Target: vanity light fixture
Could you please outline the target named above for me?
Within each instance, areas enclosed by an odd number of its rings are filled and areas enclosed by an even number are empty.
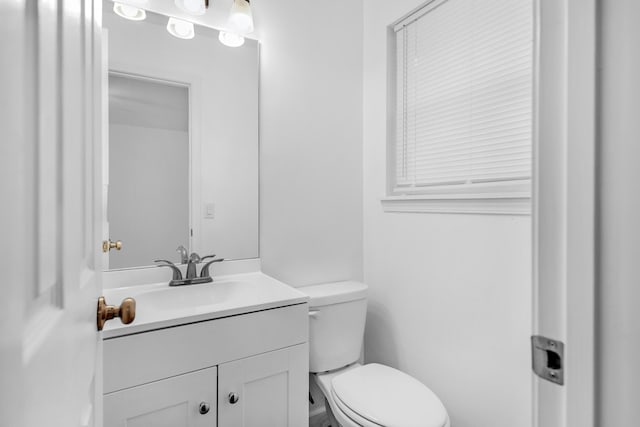
[[[178,8],[187,13],[193,15],[204,15],[209,5],[209,0],[175,0],[175,4]]]
[[[134,21],[141,21],[146,18],[146,14],[145,10],[128,4],[118,3],[120,2],[114,2],[113,11],[118,15],[126,19]]]
[[[191,39],[195,37],[195,32],[193,23],[175,18],[171,16],[168,21],[167,27],[167,31],[172,35],[178,38],[185,39]]]
[[[229,47],[239,47],[244,44],[245,38],[242,36],[236,33],[224,31],[219,31],[219,41],[223,44]]]
[[[233,3],[228,20],[229,27],[241,35],[247,34],[253,32],[254,26],[250,4],[249,0],[233,0]]]

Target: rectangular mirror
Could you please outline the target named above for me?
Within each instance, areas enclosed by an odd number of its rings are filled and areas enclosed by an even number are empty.
[[[144,21],[127,20],[113,13],[113,3],[105,0],[103,23],[107,31],[109,75],[109,109],[108,145],[105,149],[105,182],[104,201],[107,215],[104,237],[122,241],[122,250],[105,253],[105,269],[118,269],[150,266],[155,259],[167,259],[178,263],[180,258],[176,248],[181,245],[202,256],[212,254],[229,259],[258,258],[258,115],[259,47],[256,41],[248,40],[239,48],[224,47],[218,40],[218,30],[195,24],[195,38],[181,40],[167,32],[168,16],[148,11]],[[170,15],[182,17],[177,10]]]

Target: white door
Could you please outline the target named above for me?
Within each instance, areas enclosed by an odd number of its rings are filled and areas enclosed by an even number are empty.
[[[534,427],[594,427],[594,365],[595,341],[594,337],[595,241],[595,175],[596,95],[596,0],[538,0],[537,87],[538,85],[534,185],[534,334],[564,342],[564,356],[562,363],[564,377],[562,386],[536,376],[534,384]]]
[[[307,401],[308,385],[308,344],[301,344],[295,346],[219,365],[218,370],[218,413],[219,427],[300,427],[308,424],[308,405]]]
[[[100,144],[101,2],[89,0],[13,0],[0,2],[1,29],[0,110],[2,136],[0,162],[2,173],[1,245],[2,291],[0,318],[0,403],[1,424],[8,426],[101,426],[101,337],[96,328],[96,302],[101,290],[100,219]]]

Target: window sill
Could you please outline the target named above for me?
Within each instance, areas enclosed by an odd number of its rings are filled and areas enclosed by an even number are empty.
[[[399,213],[440,213],[463,214],[510,215],[523,215],[527,216],[531,214],[531,198],[527,195],[488,194],[464,195],[437,195],[411,195],[391,196],[382,198],[381,202],[384,212]]]

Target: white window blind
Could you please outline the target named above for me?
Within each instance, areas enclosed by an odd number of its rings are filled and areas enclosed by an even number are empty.
[[[491,183],[526,183],[531,177],[533,45],[533,0],[435,0],[395,26],[397,55],[396,90],[395,193],[427,192],[434,188],[461,188],[468,192]]]

